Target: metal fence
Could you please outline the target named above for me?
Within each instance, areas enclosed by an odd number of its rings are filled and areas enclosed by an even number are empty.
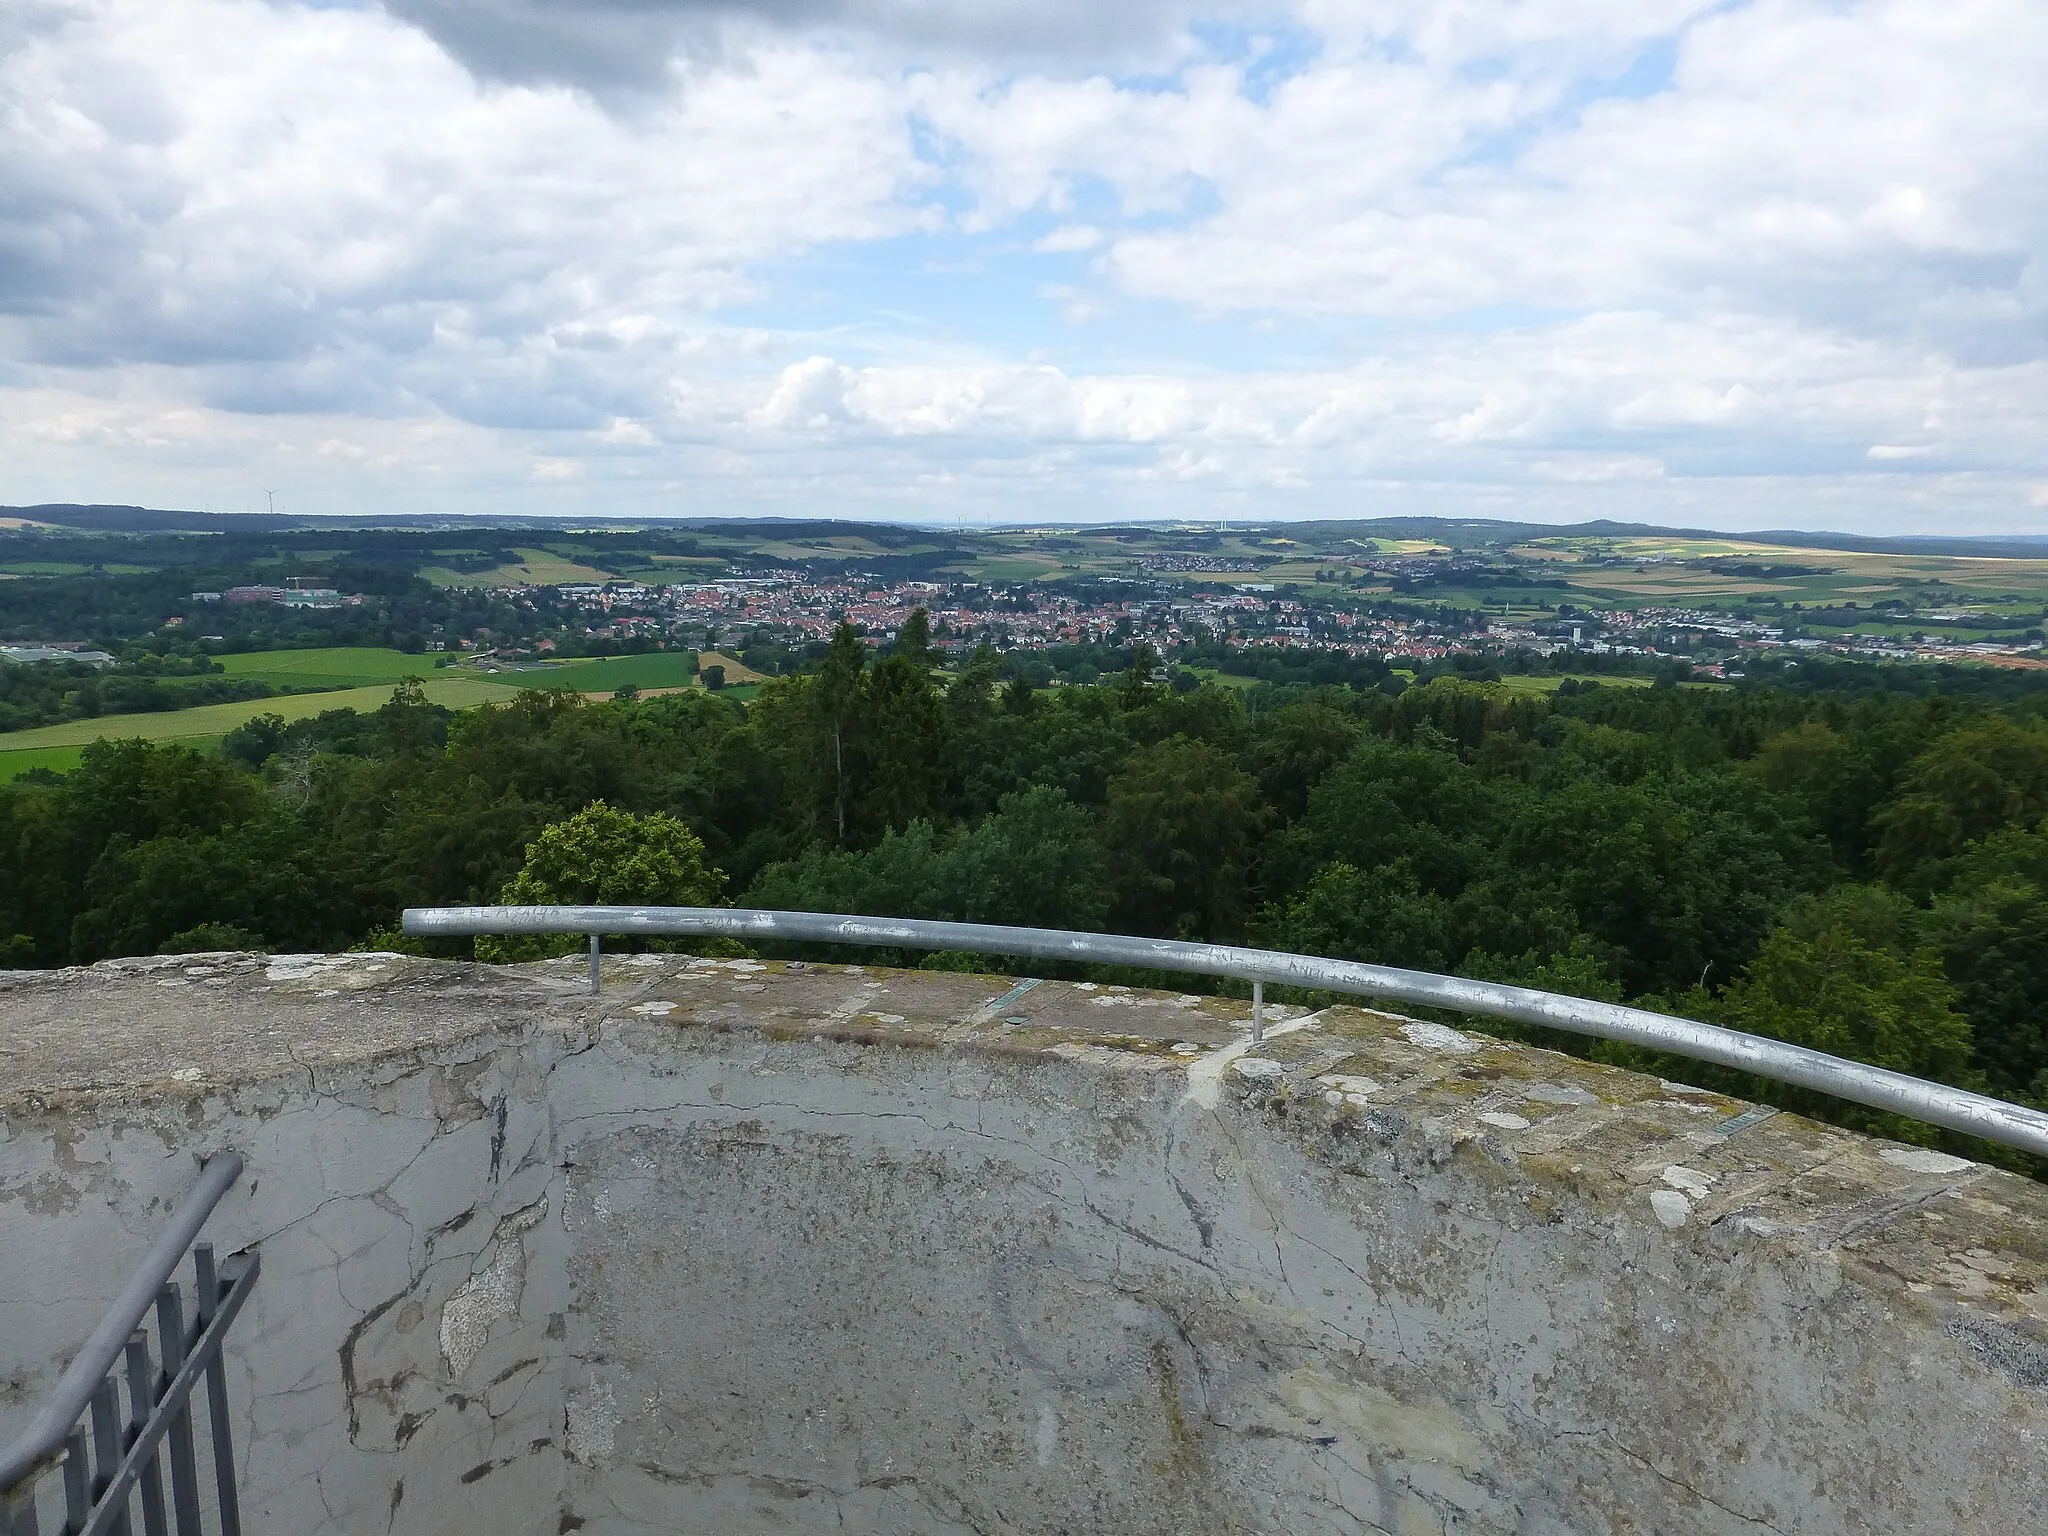
[[[131,1536],[138,1504],[143,1536],[204,1536],[206,1502],[221,1536],[240,1536],[239,1504],[222,1342],[257,1281],[259,1258],[253,1249],[216,1262],[212,1245],[195,1241],[206,1219],[243,1170],[242,1158],[230,1151],[207,1160],[196,1183],[20,1438],[0,1452],[0,1536],[41,1536],[42,1507],[62,1498],[55,1529],[69,1536]],[[206,1383],[214,1497],[204,1500],[191,1397],[202,1377]],[[182,1287],[171,1278],[189,1250],[194,1270],[193,1308],[188,1315]],[[171,1502],[166,1507],[163,1468],[168,1463]],[[156,1340],[153,1358],[147,1321],[153,1312]]]
[[[589,934],[592,987],[597,988],[601,935],[730,937],[750,942],[806,942],[937,950],[1122,966],[1233,978],[1253,984],[1256,1034],[1265,983],[1453,1010],[1612,1040],[1743,1071],[2048,1157],[2048,1114],[1778,1040],[1654,1012],[1520,987],[1369,964],[1223,945],[1036,928],[737,908],[563,906],[501,907],[407,908],[402,919],[405,933],[421,935]]]

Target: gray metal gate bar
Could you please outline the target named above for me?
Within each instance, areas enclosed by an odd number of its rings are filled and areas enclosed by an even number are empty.
[[[20,1439],[0,1453],[0,1536],[39,1536],[36,1490],[39,1477],[61,1465],[64,1536],[132,1536],[132,1502],[139,1493],[144,1536],[169,1536],[159,1463],[168,1444],[178,1536],[202,1536],[192,1420],[192,1393],[203,1376],[208,1382],[212,1447],[222,1536],[239,1536],[239,1514],[222,1342],[253,1289],[261,1264],[255,1251],[232,1256],[216,1268],[212,1245],[194,1242],[199,1229],[243,1168],[240,1156],[227,1152],[208,1161],[191,1190]],[[188,1326],[180,1288],[169,1276],[188,1249],[192,1252],[197,1304]],[[162,1368],[152,1363],[143,1318],[154,1310]],[[129,1412],[120,1411],[124,1380]]]
[[[222,1371],[221,1352],[227,1330],[252,1290],[260,1268],[260,1256],[253,1251],[225,1260],[217,1308],[173,1373],[166,1374],[162,1392],[155,1397],[153,1417],[114,1469],[109,1486],[120,1491],[121,1506],[104,1505],[82,1529],[82,1536],[112,1536],[125,1514],[125,1499],[146,1472],[153,1473],[160,1446],[167,1436],[172,1441],[173,1487],[179,1483],[177,1443],[182,1436],[186,1443],[189,1502],[177,1514],[181,1536],[189,1510],[191,1532],[202,1533],[196,1458],[191,1455],[191,1397],[199,1381]],[[224,1411],[213,1417],[214,1456],[222,1536],[239,1531],[238,1499],[228,1421]],[[161,1520],[161,1492],[156,1499]]]
[[[218,1343],[232,1314],[222,1315],[223,1292],[216,1271],[212,1244],[196,1244],[194,1256],[201,1333],[211,1332],[214,1344],[210,1357],[203,1362],[208,1390],[210,1437],[213,1451],[217,1491],[217,1518],[222,1536],[240,1536],[240,1519],[226,1387],[225,1366]]]
[[[155,1398],[156,1378],[150,1361],[146,1335],[138,1330],[131,1334],[127,1349],[127,1370],[131,1408],[129,1443],[132,1447],[147,1431]],[[151,1456],[139,1469],[137,1481],[143,1512],[144,1536],[167,1536],[161,1473],[157,1460]]]

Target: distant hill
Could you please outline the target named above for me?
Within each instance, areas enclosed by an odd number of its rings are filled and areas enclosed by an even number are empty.
[[[1538,539],[1577,538],[1666,538],[1733,539],[1774,546],[1854,552],[2006,558],[2048,558],[2048,535],[1923,536],[1881,537],[1799,530],[1738,531],[1673,527],[1602,520],[1566,525],[1471,519],[1415,518],[1381,518],[1268,525],[1261,530],[1322,537],[1373,537],[1404,540],[1431,540],[1454,548]],[[1249,532],[1253,524],[1238,525]]]
[[[834,533],[885,528],[930,538],[939,528],[887,521],[790,517],[666,518],[580,514],[573,516],[462,514],[304,516],[291,514],[204,512],[123,505],[59,503],[0,507],[0,515],[90,532],[129,533],[198,532],[267,532],[312,528],[372,529],[503,528],[564,531],[601,525],[714,531],[739,538],[754,533],[779,539],[829,537]],[[1283,534],[1305,542],[1362,537],[1433,541],[1456,549],[1556,538],[1661,538],[1734,539],[1781,547],[1908,555],[2048,559],[2048,535],[1923,536],[1881,537],[1799,530],[1731,531],[1598,520],[1565,526],[1504,520],[1394,517],[1277,523],[1232,520],[1231,532]],[[1141,528],[1162,533],[1189,526],[1188,520],[1135,520],[1129,523],[1076,525],[1076,529]],[[954,538],[971,542],[976,532],[1003,533],[1017,530],[1000,526],[984,530],[947,530]]]
[[[87,532],[271,531],[308,526],[308,519],[264,513],[219,513],[150,509],[137,506],[94,504],[42,504],[38,505],[0,507],[0,517],[13,517]]]
[[[615,523],[623,528],[654,526],[679,529],[710,529],[740,535],[755,531],[781,538],[794,535],[817,536],[859,528],[890,527],[912,528],[909,524],[787,517],[705,518],[664,518],[603,514],[565,516],[449,513],[387,515],[365,514],[311,515],[157,509],[130,505],[57,503],[0,507],[0,518],[18,518],[86,532],[261,532],[313,528],[371,529],[504,528],[563,531]],[[916,530],[927,538],[933,530],[927,526]]]
[[[1956,556],[1983,558],[2048,558],[2048,535],[2007,535],[1999,536],[1870,538],[1846,534],[1774,532],[1740,535],[1754,542],[1856,552]]]

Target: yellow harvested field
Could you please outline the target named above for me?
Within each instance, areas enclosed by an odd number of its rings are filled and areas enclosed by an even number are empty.
[[[1752,578],[1724,577],[1702,572],[1672,571],[1639,573],[1627,572],[1589,574],[1572,578],[1576,587],[1591,592],[1612,592],[1636,596],[1675,596],[1748,595],[1767,593],[1778,590],[1772,582]]]
[[[731,685],[767,681],[767,676],[746,666],[736,658],[728,654],[716,651],[699,651],[698,656],[699,677],[707,666],[717,665],[724,667],[726,682]]]
[[[1060,559],[1054,556],[1035,556],[1023,554],[1007,554],[1002,556],[988,558],[978,563],[978,579],[992,581],[1028,581],[1040,579],[1058,572],[1063,568]]]
[[[842,559],[850,555],[882,556],[902,552],[856,534],[841,534],[818,539],[809,539],[801,541],[775,540],[764,541],[756,547],[759,554],[769,557],[793,560],[828,559]]]
[[[637,697],[646,698],[701,691],[701,685],[694,684],[685,686],[637,688]],[[612,702],[618,697],[616,690],[583,691],[579,696],[588,702]]]
[[[558,556],[544,549],[518,548],[519,562],[477,572],[459,572],[447,567],[426,567],[419,572],[425,578],[443,586],[501,587],[588,583],[599,584],[615,579],[615,574]]]
[[[1425,555],[1436,554],[1447,555],[1451,552],[1448,547],[1432,540],[1422,539],[1373,539],[1373,543],[1378,545],[1381,553],[1399,555]]]

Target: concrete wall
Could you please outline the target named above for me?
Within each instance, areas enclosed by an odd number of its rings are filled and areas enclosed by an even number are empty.
[[[46,979],[17,976],[0,993],[0,1037],[14,1048],[0,1110],[0,1439],[15,1433],[192,1181],[196,1157],[225,1146],[242,1151],[249,1167],[207,1229],[221,1252],[261,1244],[263,1273],[227,1349],[248,1531],[539,1531],[560,1490],[559,1403],[548,1322],[563,1308],[560,1224],[541,1220],[557,1179],[546,1094],[548,1065],[569,1043],[525,1015],[550,1000],[515,980],[495,996],[528,1004],[507,1013],[469,984],[386,983],[403,963],[374,956],[350,963],[201,960],[195,967],[121,963]],[[461,1480],[480,1464],[505,1463],[490,1485]]]
[[[376,958],[264,960],[141,961],[0,982],[0,1326],[0,1437],[54,1374],[205,1149],[233,1144],[251,1167],[215,1221],[223,1246],[262,1242],[264,1277],[232,1344],[253,1531],[560,1532],[2035,1532],[2048,1491],[2048,1190],[1987,1168],[1858,1138],[1684,1088],[1356,1009],[1291,1018],[1255,1053],[1235,1004],[1114,989],[752,962],[612,961],[600,1003],[578,995],[576,964],[497,970]]]

